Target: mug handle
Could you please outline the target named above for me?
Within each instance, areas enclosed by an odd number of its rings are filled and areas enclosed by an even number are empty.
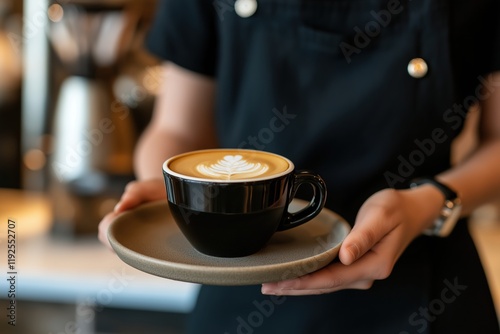
[[[293,200],[299,187],[304,184],[310,184],[313,189],[313,197],[306,207],[294,213],[288,212],[278,227],[277,231],[283,231],[302,225],[318,215],[325,205],[327,192],[326,184],[322,178],[317,174],[313,172],[305,170],[295,172],[292,179],[293,185],[289,196],[288,205]]]

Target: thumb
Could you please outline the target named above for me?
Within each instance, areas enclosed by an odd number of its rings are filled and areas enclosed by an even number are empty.
[[[134,181],[129,183],[126,187],[125,191],[120,200],[114,208],[114,212],[118,213],[132,209],[144,203],[165,198],[166,196],[165,186],[162,179],[153,179],[145,181]]]
[[[389,220],[379,212],[373,212],[378,210],[372,210],[372,212],[358,216],[351,232],[347,236],[342,244],[339,253],[339,260],[345,265],[350,265],[370,250],[386,235],[393,229],[386,222]]]

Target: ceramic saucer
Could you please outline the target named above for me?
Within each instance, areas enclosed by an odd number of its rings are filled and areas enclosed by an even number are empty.
[[[325,208],[317,217],[301,226],[282,232],[277,232],[262,250],[252,255],[238,258],[222,258],[205,255],[195,250],[181,233],[171,215],[166,201],[160,201],[147,204],[122,214],[113,221],[108,231],[108,238],[117,255],[126,263],[142,271],[165,278],[188,282],[215,285],[248,285],[292,279],[320,269],[336,258],[341,244],[350,230],[350,226],[340,216]],[[307,203],[294,199],[290,206],[290,211],[296,211]]]

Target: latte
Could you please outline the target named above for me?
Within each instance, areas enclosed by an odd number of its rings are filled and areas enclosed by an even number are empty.
[[[168,204],[171,213],[182,233],[195,249],[206,255],[222,257],[238,257],[250,255],[262,249],[276,231],[281,231],[296,227],[314,218],[323,208],[326,198],[326,185],[318,174],[305,170],[295,171],[294,164],[286,158],[278,155],[261,151],[241,149],[212,149],[185,153],[171,158],[164,162],[163,169]],[[313,187],[313,197],[307,206],[300,211],[291,213],[287,209],[298,188],[306,183]]]
[[[167,161],[164,165],[164,169],[168,170],[186,177],[207,180],[224,181],[226,182],[248,180],[266,179],[290,172],[294,168],[292,163],[288,159],[271,153],[260,151],[240,149],[216,149],[210,150],[195,151],[181,155]]]

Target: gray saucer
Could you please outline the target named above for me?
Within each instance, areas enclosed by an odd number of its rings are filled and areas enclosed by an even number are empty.
[[[181,233],[171,215],[167,203],[162,201],[147,204],[118,216],[108,230],[108,238],[114,250],[125,263],[142,271],[165,278],[188,282],[216,285],[252,285],[295,278],[317,270],[329,264],[337,256],[341,243],[350,231],[350,227],[340,216],[325,208],[317,217],[301,226],[282,232],[277,232],[262,250],[250,256],[237,258],[221,258],[204,255],[195,250]],[[304,201],[294,200],[290,206],[292,212],[305,205]]]

